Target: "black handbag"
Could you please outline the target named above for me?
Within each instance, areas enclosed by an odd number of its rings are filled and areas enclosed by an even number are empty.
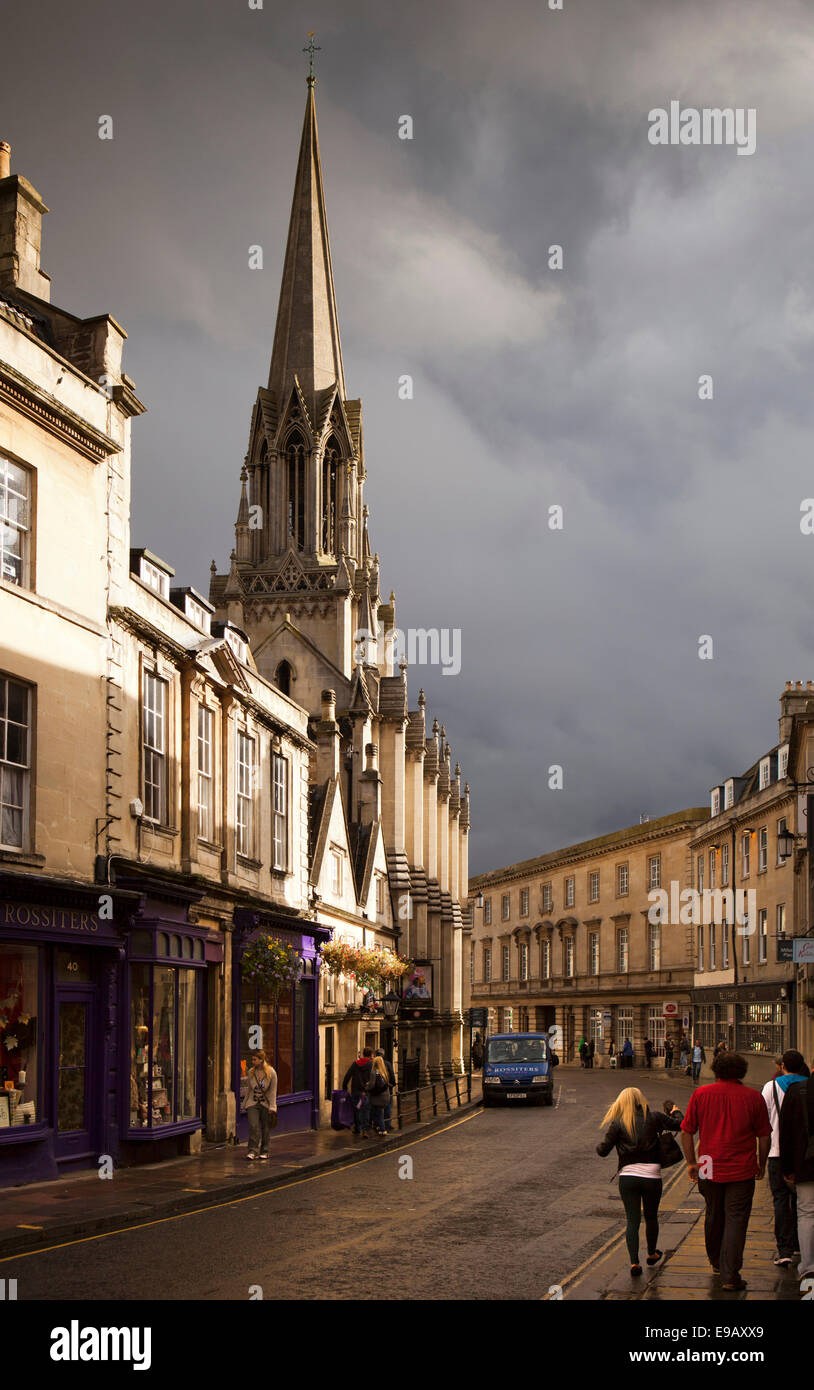
[[[683,1160],[683,1154],[673,1135],[670,1131],[664,1130],[658,1135],[658,1145],[660,1153],[660,1163],[663,1168],[671,1167]]]

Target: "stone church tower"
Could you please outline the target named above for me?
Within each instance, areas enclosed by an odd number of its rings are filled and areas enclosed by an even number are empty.
[[[313,768],[315,788],[330,777],[338,782],[349,827],[379,818],[386,848],[394,918],[399,926],[398,950],[433,965],[433,1019],[402,1022],[400,1046],[421,1047],[422,1073],[437,1076],[462,1070],[463,1010],[468,1004],[470,910],[467,906],[469,795],[437,720],[427,732],[423,690],[413,711],[408,706],[406,663],[394,663],[395,595],[382,602],[378,555],[371,552],[363,487],[366,477],[361,401],[347,398],[332,268],[316,120],[314,78],[310,76],[267,387],[260,387],[253,411],[228,575],[212,571],[210,598],[220,618],[230,620],[247,635],[259,671],[310,713],[312,734],[321,750]]]

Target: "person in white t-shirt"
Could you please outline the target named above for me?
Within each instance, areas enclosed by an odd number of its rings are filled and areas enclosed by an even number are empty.
[[[780,1163],[779,1128],[780,1112],[785,1094],[790,1086],[806,1079],[811,1074],[800,1051],[790,1049],[778,1060],[779,1073],[761,1089],[772,1128],[771,1144],[768,1161],[768,1173],[774,1208],[774,1227],[777,1250],[773,1263],[787,1269],[798,1251],[797,1212],[796,1190],[784,1181]]]

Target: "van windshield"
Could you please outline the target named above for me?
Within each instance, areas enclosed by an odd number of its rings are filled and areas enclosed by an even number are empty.
[[[526,1063],[543,1062],[547,1060],[546,1045],[544,1039],[531,1039],[527,1038],[515,1040],[495,1040],[488,1043],[487,1060],[492,1063],[500,1063],[519,1062]]]

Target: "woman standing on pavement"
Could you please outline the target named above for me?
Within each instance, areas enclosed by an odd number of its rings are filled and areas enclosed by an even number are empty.
[[[262,1160],[269,1158],[269,1131],[277,1122],[277,1074],[268,1062],[264,1050],[252,1054],[252,1067],[248,1074],[248,1085],[246,1107],[249,1125],[249,1138],[247,1158],[253,1160],[258,1157]]]
[[[659,1230],[658,1213],[662,1190],[662,1155],[659,1138],[663,1130],[678,1130],[682,1118],[650,1110],[647,1100],[639,1088],[629,1087],[622,1091],[603,1117],[602,1126],[608,1126],[604,1140],[597,1145],[597,1153],[604,1158],[613,1148],[617,1150],[619,1187],[626,1214],[626,1241],[631,1264],[631,1276],[641,1276],[642,1268],[639,1259],[639,1233],[643,1211],[645,1223],[648,1266],[655,1266],[663,1255],[657,1247]]]
[[[382,1135],[386,1133],[385,1113],[390,1101],[391,1096],[389,1077],[384,1057],[377,1054],[373,1059],[370,1077],[366,1087],[369,1096],[372,1122],[374,1131]]]

